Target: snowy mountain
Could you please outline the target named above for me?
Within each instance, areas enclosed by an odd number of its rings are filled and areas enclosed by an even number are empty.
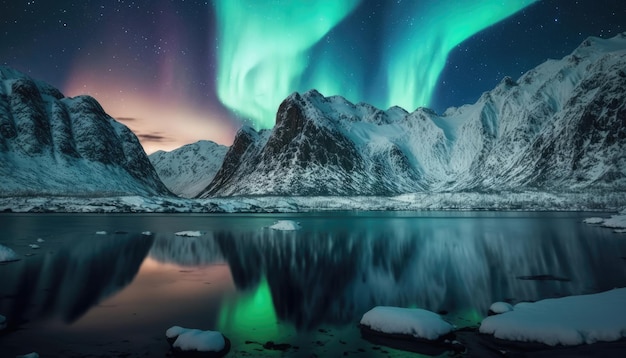
[[[189,198],[195,197],[201,191],[209,185],[222,164],[225,155],[228,148],[210,141],[198,141],[198,142],[186,145],[169,152],[162,151],[158,151],[150,155],[149,159],[156,170],[160,178],[170,191],[182,197]]]
[[[137,194],[142,195],[169,194],[168,190],[159,179],[135,135],[125,126],[107,115],[95,99],[88,96],[65,98],[60,91],[45,83],[36,81],[21,73],[6,67],[0,67],[0,164],[0,196],[47,195],[88,195],[92,196]]]
[[[588,38],[574,52],[560,60],[549,60],[523,75],[516,81],[507,77],[494,89],[483,94],[476,103],[446,110],[441,116],[424,107],[409,113],[396,106],[384,111],[363,103],[353,104],[339,96],[325,97],[314,90],[301,94],[293,93],[278,108],[275,127],[270,131],[257,132],[250,128],[241,128],[213,181],[198,197],[241,195],[384,195],[425,191],[465,191],[544,190],[549,191],[626,190],[626,58],[626,32],[610,39]]]

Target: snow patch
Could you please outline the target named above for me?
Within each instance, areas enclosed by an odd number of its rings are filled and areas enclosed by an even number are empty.
[[[0,244],[0,262],[7,262],[16,261],[20,259],[18,255],[10,248],[7,247]]]
[[[378,306],[364,314],[360,322],[361,325],[366,326],[375,331],[390,334],[404,334],[419,338],[430,340],[435,340],[442,336],[451,332],[454,326],[443,320],[437,313],[421,309],[414,309],[384,306]]]
[[[520,303],[515,305],[513,311],[485,318],[482,322],[480,328],[480,333],[491,334],[497,338],[515,341],[544,343],[551,346],[560,345],[572,346],[585,343],[589,344],[601,341],[615,341],[626,337],[626,311],[623,307],[626,303],[626,287],[596,294],[573,296],[554,299],[547,299],[531,303]]]
[[[181,231],[175,233],[176,236],[189,237],[197,237],[202,236],[202,233],[199,231]]]
[[[222,351],[225,347],[225,341],[224,337],[220,332],[208,330],[204,331],[196,329],[190,329],[177,326],[172,326],[166,332],[166,337],[170,339],[175,339],[172,347],[180,349],[183,351],[194,351],[207,352],[211,351],[216,352]]]
[[[295,221],[289,220],[277,220],[273,225],[269,226],[269,228],[274,230],[289,231],[293,231],[301,229],[300,223]]]

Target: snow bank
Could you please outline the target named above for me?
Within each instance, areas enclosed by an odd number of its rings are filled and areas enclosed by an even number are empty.
[[[451,332],[454,326],[443,320],[437,313],[421,309],[414,309],[384,306],[378,306],[364,314],[360,322],[361,325],[366,326],[375,331],[390,334],[404,334],[419,338],[430,340],[435,340],[442,336]]]
[[[602,226],[610,228],[619,229],[626,229],[626,215],[612,215],[611,218],[606,219],[603,221]]]
[[[202,233],[199,231],[181,231],[175,233],[176,236],[191,237],[197,237],[202,236]]]
[[[278,220],[272,225],[268,227],[274,230],[289,231],[293,231],[301,229],[301,227],[299,223],[291,220]]]
[[[520,303],[514,306],[513,311],[485,318],[481,323],[480,332],[493,335],[497,338],[515,341],[544,343],[551,346],[560,345],[579,345],[585,343],[589,344],[600,341],[614,341],[626,337],[626,287],[596,294],[573,296],[555,299],[547,299],[531,303]]]
[[[5,246],[1,245],[0,246],[0,262],[6,262],[15,261],[20,259],[18,255],[11,249]]]
[[[172,346],[183,351],[196,351],[207,352],[211,351],[216,352],[222,351],[225,347],[226,343],[224,337],[220,332],[208,330],[204,331],[196,329],[190,329],[177,326],[172,326],[166,332],[166,337],[175,340]]]

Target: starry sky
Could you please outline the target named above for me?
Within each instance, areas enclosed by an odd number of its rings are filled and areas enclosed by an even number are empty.
[[[325,95],[341,95],[354,102],[367,102],[384,109],[396,104],[410,111],[420,106],[428,106],[441,114],[447,107],[476,102],[481,93],[493,88],[505,75],[515,78],[549,58],[560,58],[568,54],[588,36],[611,37],[626,30],[626,7],[622,0],[370,0],[230,0],[196,1],[190,0],[96,1],[0,0],[0,65],[10,66],[57,87],[67,96],[88,94],[96,98],[108,113],[128,126],[137,134],[147,153],[172,149],[204,138],[229,146],[239,126],[246,123],[258,128],[269,128],[273,125],[275,110],[282,99],[291,93],[315,88]]]

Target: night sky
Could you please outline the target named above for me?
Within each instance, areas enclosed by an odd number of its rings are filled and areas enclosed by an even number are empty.
[[[315,88],[325,95],[340,94],[354,102],[364,101],[383,109],[397,104],[412,112],[417,106],[428,106],[441,113],[448,107],[475,102],[483,92],[493,88],[505,75],[515,78],[549,58],[560,58],[569,53],[588,36],[611,37],[626,30],[626,6],[622,0],[484,0],[480,1],[402,0],[312,0],[134,1],[24,1],[0,1],[0,64],[12,67],[58,87],[67,96],[89,94],[95,97],[109,114],[128,125],[138,135],[148,154],[159,149],[169,150],[204,138],[229,145],[237,129],[246,121],[258,128],[271,128],[278,103],[290,93]]]

